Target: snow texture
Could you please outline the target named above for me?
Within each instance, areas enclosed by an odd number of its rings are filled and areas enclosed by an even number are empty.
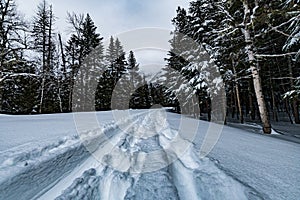
[[[77,134],[72,114],[33,116],[14,116],[0,115],[1,138],[0,143],[0,199],[12,200],[17,199],[102,199],[106,200],[131,199],[296,199],[300,196],[300,187],[298,183],[300,179],[300,148],[298,144],[285,141],[269,136],[254,134],[238,129],[225,126],[217,144],[207,157],[200,159],[200,149],[210,124],[201,120],[194,142],[189,140],[189,133],[183,133],[179,132],[181,117],[189,121],[195,121],[176,114],[169,113],[161,109],[146,111],[131,111],[132,119],[114,120],[112,112],[95,113],[99,123],[98,129],[88,130],[88,125],[83,135]],[[170,143],[177,137],[191,145],[180,152],[170,148]],[[106,151],[101,161],[96,153],[106,146],[109,142],[115,146],[112,150]],[[154,157],[148,157],[152,152],[157,152]],[[120,162],[120,155],[124,156],[124,162]],[[104,134],[109,141],[103,140]],[[124,152],[119,154],[115,152]]]

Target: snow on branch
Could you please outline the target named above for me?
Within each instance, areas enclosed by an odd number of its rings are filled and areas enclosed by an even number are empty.
[[[298,78],[290,77],[279,77],[277,78],[272,78],[272,80],[282,80],[286,79],[293,80],[298,80]]]
[[[0,83],[4,81],[8,78],[20,76],[36,77],[40,77],[38,75],[30,73],[1,73],[5,75],[0,78]]]
[[[273,58],[278,57],[282,57],[294,55],[296,55],[300,52],[289,52],[291,53],[277,54],[256,54],[255,57],[261,58],[268,57],[270,58],[275,57]]]
[[[283,31],[277,30],[280,28],[286,25],[291,23],[296,20],[300,18],[300,14],[299,14],[296,16],[291,18],[287,21],[282,23],[279,25],[272,27],[273,26],[269,26],[269,29],[264,31],[261,33],[255,35],[255,37],[259,37],[269,32],[274,31],[275,31],[288,37],[296,37],[298,36],[293,36],[290,34],[284,33]]]
[[[277,29],[275,29],[273,30],[285,36],[292,38],[300,39],[300,36],[294,36],[290,34],[288,34],[284,32]]]

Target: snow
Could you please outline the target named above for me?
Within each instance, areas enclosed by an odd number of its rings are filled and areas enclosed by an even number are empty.
[[[225,126],[217,143],[210,153],[204,158],[200,158],[200,150],[209,127],[210,123],[187,118],[173,113],[169,113],[162,109],[151,110],[129,110],[130,118],[124,114],[116,121],[115,115],[122,112],[103,112],[91,114],[82,114],[81,120],[85,119],[89,124],[85,126],[76,122],[76,114],[37,115],[33,116],[14,116],[0,115],[0,199],[107,199],[111,200],[126,199],[297,199],[300,195],[300,187],[298,183],[300,179],[300,148],[298,144],[259,134],[255,134],[235,128]],[[193,127],[182,128],[182,123],[199,123],[195,138],[192,137]],[[88,116],[97,116],[97,127],[93,122]]]
[[[271,134],[274,135],[283,135],[281,134],[275,130],[273,128]]]

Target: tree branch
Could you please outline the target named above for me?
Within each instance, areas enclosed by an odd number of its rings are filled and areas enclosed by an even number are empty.
[[[275,57],[273,58],[279,57],[283,57],[287,56],[296,55],[300,53],[298,52],[289,52],[291,53],[277,54],[272,54],[274,55],[270,54],[256,54],[255,57],[261,58],[268,57],[272,57],[270,58]]]

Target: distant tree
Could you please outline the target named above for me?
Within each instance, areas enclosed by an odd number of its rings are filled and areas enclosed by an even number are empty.
[[[133,51],[130,51],[129,54],[127,61],[127,65],[128,75],[131,83],[136,85],[140,83],[141,79],[140,74],[139,64],[138,64]]]
[[[80,110],[92,109],[87,107],[88,102],[93,101],[95,92],[92,88],[90,84],[97,81],[100,77],[103,66],[104,53],[102,41],[103,39],[100,34],[96,32],[97,28],[88,13],[85,18],[83,15],[69,14],[68,19],[69,23],[73,26],[73,33],[70,38],[67,44],[66,49],[66,53],[68,68],[68,79],[69,87],[66,92],[69,93],[69,101],[68,105],[70,111],[72,106],[71,103],[72,101],[76,101],[76,105],[80,107],[76,108]],[[75,81],[79,91],[77,91],[78,94],[81,93],[80,102],[78,100],[80,99],[72,99],[74,96],[73,92]]]
[[[55,74],[55,55],[56,47],[53,29],[54,20],[54,16],[52,10],[52,6],[50,5],[44,0],[38,5],[38,9],[36,15],[33,20],[33,28],[32,33],[34,49],[39,55],[39,60],[38,64],[42,67],[39,68],[40,72],[41,85],[40,88],[40,94],[39,113],[44,113],[59,112],[59,106],[57,90],[57,84]]]
[[[12,0],[1,0],[0,3],[0,112],[11,113],[29,113],[33,111],[36,103],[36,93],[35,88],[38,84],[38,79],[35,73],[35,70],[33,66],[26,58],[24,54],[28,47],[28,26],[19,14],[15,2]]]
[[[18,65],[19,71],[12,74],[3,81],[4,86],[3,91],[2,113],[15,114],[28,114],[37,112],[38,99],[39,95],[38,93],[39,85],[39,79],[37,75],[35,75],[35,70],[34,66],[31,66],[25,63]]]
[[[109,45],[107,49],[106,55],[106,59],[108,62],[111,68],[112,68],[115,61],[117,57],[116,52],[114,39],[111,35]],[[113,68],[112,71],[114,71]]]
[[[12,59],[17,60],[23,57],[23,50],[27,48],[26,37],[25,33],[27,26],[25,22],[19,14],[15,2],[12,0],[0,0],[0,66],[0,70],[6,66]]]
[[[115,61],[116,77],[116,81],[118,81],[126,71],[126,66],[127,64],[124,50],[122,45],[118,38],[117,38],[115,42],[115,51],[116,57]]]
[[[124,50],[118,38],[115,39],[111,36],[110,41],[105,58],[106,58],[107,67],[105,72],[101,74],[100,80],[97,87],[96,98],[96,106],[97,110],[110,110],[112,107],[111,103],[114,90],[118,82],[127,71],[126,67],[127,65],[125,54]],[[119,99],[122,96],[118,96]]]
[[[139,64],[138,65],[133,51],[130,51],[129,54],[126,65],[126,70],[122,72],[121,76],[117,84],[117,88],[114,89],[114,93],[113,100],[115,104],[114,103],[114,108],[123,109],[134,108],[138,108],[139,104],[137,99],[139,98],[137,93],[135,91],[140,87],[146,84],[142,82],[142,76],[140,75]]]

